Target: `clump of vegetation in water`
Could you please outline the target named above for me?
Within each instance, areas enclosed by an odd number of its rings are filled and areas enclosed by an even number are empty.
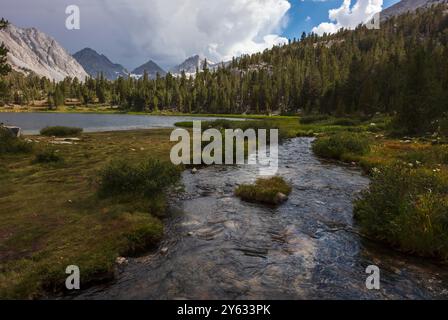
[[[357,133],[341,132],[330,136],[319,138],[313,145],[313,151],[319,156],[325,158],[346,161],[350,161],[357,160],[357,158],[366,154],[370,151],[370,140],[364,135]]]
[[[57,153],[54,149],[49,148],[45,148],[37,151],[34,158],[33,163],[59,163],[63,162],[63,157],[58,154]]]
[[[274,177],[266,179],[262,178],[257,179],[254,184],[248,184],[240,185],[235,191],[235,195],[241,198],[242,200],[250,202],[257,202],[276,205],[281,203],[285,201],[287,196],[291,193],[292,189],[290,185],[281,177]]]
[[[448,256],[448,177],[445,172],[423,168],[412,168],[400,162],[375,170],[369,190],[362,193],[360,198],[355,202],[355,216],[361,227],[362,231],[375,238],[391,244],[404,251],[424,256],[432,256],[447,260]]]
[[[0,154],[5,154],[28,153],[32,151],[32,145],[28,143],[21,138],[17,137],[11,133],[8,129],[0,127]]]
[[[148,197],[152,197],[158,193],[162,192],[169,186],[177,182],[180,178],[180,170],[175,166],[169,162],[165,162],[149,158],[148,160],[135,164],[120,160],[115,160],[105,167],[99,174],[99,188],[98,192],[101,197],[111,197],[123,195],[132,195]]]
[[[54,127],[49,127],[43,128],[40,132],[41,135],[48,136],[65,137],[72,136],[76,136],[81,134],[83,130],[82,128],[73,127],[57,126],[52,126]]]

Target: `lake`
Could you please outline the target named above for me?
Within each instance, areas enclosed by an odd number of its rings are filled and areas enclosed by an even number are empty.
[[[0,123],[21,127],[24,134],[38,134],[41,129],[48,126],[67,126],[84,128],[84,132],[94,132],[117,131],[140,129],[163,128],[173,128],[175,123],[182,121],[205,120],[214,120],[219,118],[213,117],[170,116],[135,115],[119,114],[101,114],[81,113],[77,114],[63,113],[18,113],[8,112],[0,113]],[[234,120],[243,120],[241,119],[231,119]]]

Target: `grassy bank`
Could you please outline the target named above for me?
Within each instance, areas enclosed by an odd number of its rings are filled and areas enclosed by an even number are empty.
[[[65,268],[69,265],[78,265],[81,271],[81,286],[104,279],[110,279],[113,275],[116,256],[131,255],[157,244],[163,233],[163,225],[160,219],[164,213],[164,199],[124,192],[107,196],[111,190],[106,190],[105,196],[98,196],[99,185],[104,178],[100,173],[107,169],[114,160],[119,158],[132,168],[150,159],[168,160],[171,145],[168,140],[170,130],[151,130],[145,131],[83,134],[80,141],[69,145],[50,145],[51,138],[37,136],[32,138],[35,150],[31,152],[7,153],[0,154],[0,298],[34,298],[46,292],[63,288],[65,281]],[[121,177],[123,183],[129,177]]]
[[[434,257],[444,261],[448,260],[448,145],[444,143],[445,137],[411,137],[391,138],[388,131],[372,132],[364,131],[360,133],[351,131],[334,133],[320,137],[313,145],[313,149],[318,156],[328,159],[359,164],[372,179],[371,185],[355,202],[355,217],[362,231],[369,236],[390,245],[399,250],[421,256]]]

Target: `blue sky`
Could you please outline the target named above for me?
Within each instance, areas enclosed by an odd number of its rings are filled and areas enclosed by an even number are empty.
[[[289,15],[287,28],[281,33],[286,37],[291,39],[295,37],[299,38],[303,31],[310,32],[312,28],[320,24],[320,23],[329,21],[328,14],[329,10],[340,7],[344,0],[289,0],[292,6],[288,14]],[[400,1],[398,0],[384,0],[383,8],[386,8]]]
[[[115,63],[119,63],[131,70],[151,59],[163,67],[168,68],[195,54],[201,54],[216,62],[230,59],[243,53],[251,53],[263,50],[288,39],[299,38],[303,31],[308,32],[323,22],[329,22],[329,10],[341,7],[343,0],[112,0],[1,0],[1,15],[20,27],[35,27],[55,38],[64,47],[70,52],[74,53],[84,48],[89,47],[105,55]],[[67,6],[73,4],[78,5],[81,12],[81,30],[67,30],[65,26],[66,15],[65,10]],[[341,22],[348,17],[353,21],[366,14],[354,13],[345,11],[340,14]],[[352,5],[357,1],[363,4],[379,4],[382,0],[352,0]],[[384,0],[383,8],[390,6],[399,0]]]

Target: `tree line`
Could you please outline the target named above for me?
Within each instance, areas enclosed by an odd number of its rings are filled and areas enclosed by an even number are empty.
[[[354,30],[342,30],[332,35],[302,34],[301,38],[256,54],[242,56],[222,65],[216,70],[208,70],[206,62],[194,77],[187,77],[184,73],[176,77],[170,74],[152,80],[146,74],[139,79],[129,77],[110,81],[100,74],[94,78],[89,78],[82,82],[77,79],[68,78],[58,83],[31,75],[26,77],[15,73],[2,77],[0,83],[0,100],[6,103],[30,104],[33,100],[47,99],[50,106],[56,107],[65,103],[67,99],[75,99],[83,104],[101,103],[114,105],[125,111],[145,111],[172,110],[191,113],[273,113],[290,114],[299,112],[341,115],[371,115],[377,112],[395,115],[397,126],[405,126],[407,131],[414,133],[432,130],[448,116],[448,17],[445,4],[395,17],[383,23],[378,31],[361,26]]]

